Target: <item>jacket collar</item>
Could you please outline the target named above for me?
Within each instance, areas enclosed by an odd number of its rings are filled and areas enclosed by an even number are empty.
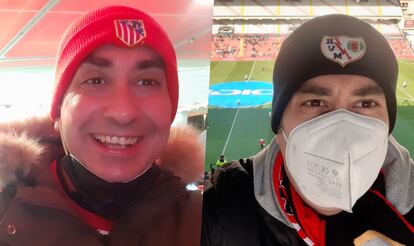
[[[414,187],[414,162],[411,158],[409,152],[402,146],[390,135],[386,157],[382,170],[385,177],[386,197],[402,215],[408,213],[414,206],[414,190],[411,188]],[[269,145],[252,158],[253,162],[254,191],[256,200],[270,215],[287,225],[293,227],[284,215],[283,211],[275,200],[274,197],[272,177],[274,162],[276,155],[279,151],[279,147],[274,137]]]
[[[289,227],[294,228],[294,226],[290,223],[282,209],[278,203],[275,198],[273,180],[272,175],[276,156],[279,151],[279,147],[276,142],[276,138],[273,138],[269,145],[253,157],[253,168],[254,190],[255,197],[258,202],[264,209],[268,213],[273,217],[282,222]]]

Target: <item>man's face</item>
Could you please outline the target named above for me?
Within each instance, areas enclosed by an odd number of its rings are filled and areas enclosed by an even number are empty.
[[[128,49],[107,45],[95,50],[79,67],[64,97],[61,108],[59,121],[62,139],[68,151],[92,172],[99,177],[109,182],[126,182],[136,177],[149,168],[163,149],[168,139],[170,128],[172,108],[167,88],[166,75],[162,58],[149,47],[140,47]]]
[[[389,120],[385,96],[383,90],[376,82],[369,78],[355,75],[323,75],[311,79],[304,83],[295,93],[289,102],[282,116],[281,126],[287,137],[296,126],[302,123],[325,113],[340,109],[345,109],[361,115],[372,117],[382,121],[389,126]],[[304,199],[308,204],[314,208],[320,213],[326,215],[334,215],[342,210],[335,208],[322,208]],[[280,130],[276,137],[279,144],[282,155],[285,155],[286,146],[286,142]],[[298,192],[297,186],[288,172],[289,178]]]

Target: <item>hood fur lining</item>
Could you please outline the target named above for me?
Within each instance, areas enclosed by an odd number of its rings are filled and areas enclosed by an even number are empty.
[[[46,167],[55,159],[60,159],[64,154],[59,132],[54,130],[54,124],[47,115],[43,117],[34,117],[26,120],[0,124],[0,187],[17,180],[16,173],[26,176],[30,171],[32,166],[38,165]],[[204,163],[204,151],[199,134],[195,129],[189,126],[183,127],[175,127],[171,129],[170,138],[160,158],[155,161],[161,168],[172,172],[183,180],[183,182],[193,182],[201,179],[203,173]]]

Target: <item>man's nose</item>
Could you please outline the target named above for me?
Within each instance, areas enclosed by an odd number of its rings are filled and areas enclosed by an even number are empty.
[[[336,98],[336,100],[334,104],[334,108],[331,110],[345,109],[351,111],[352,109],[351,105],[349,105],[349,97],[347,95],[343,95],[339,94]]]
[[[104,116],[118,125],[127,125],[131,123],[137,119],[139,113],[139,109],[138,98],[134,97],[132,92],[128,86],[123,85],[121,86],[115,86],[108,99],[107,105],[108,105],[105,111]]]

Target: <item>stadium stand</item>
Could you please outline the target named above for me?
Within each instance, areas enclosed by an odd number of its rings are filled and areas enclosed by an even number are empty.
[[[310,17],[329,14],[340,13],[363,17],[397,18],[402,16],[402,11],[398,0],[339,0],[317,0],[309,1],[275,0],[243,0],[223,1],[215,0],[214,17],[217,19],[226,19],[241,16],[254,18],[261,17],[281,18],[304,17]]]
[[[396,37],[395,39],[391,37],[386,37],[388,38],[388,42],[390,43],[393,50],[397,57],[400,58],[412,59],[414,58],[414,54],[413,50],[407,40],[403,37]]]
[[[299,0],[242,0],[233,0],[230,5],[227,1],[217,0],[215,4],[214,14],[211,60],[273,60],[277,55],[281,43],[289,33],[306,20],[315,16],[338,13],[353,15],[363,19],[383,33],[387,38],[398,58],[414,59],[414,53],[411,44],[400,28],[400,23],[403,19],[403,13],[398,0],[334,0],[330,1],[324,0],[303,1]]]
[[[263,60],[269,59],[273,59],[277,56],[277,52],[279,49],[284,37],[277,37],[272,34],[235,34],[230,37],[213,36],[213,42],[212,60],[232,60],[255,59]]]

